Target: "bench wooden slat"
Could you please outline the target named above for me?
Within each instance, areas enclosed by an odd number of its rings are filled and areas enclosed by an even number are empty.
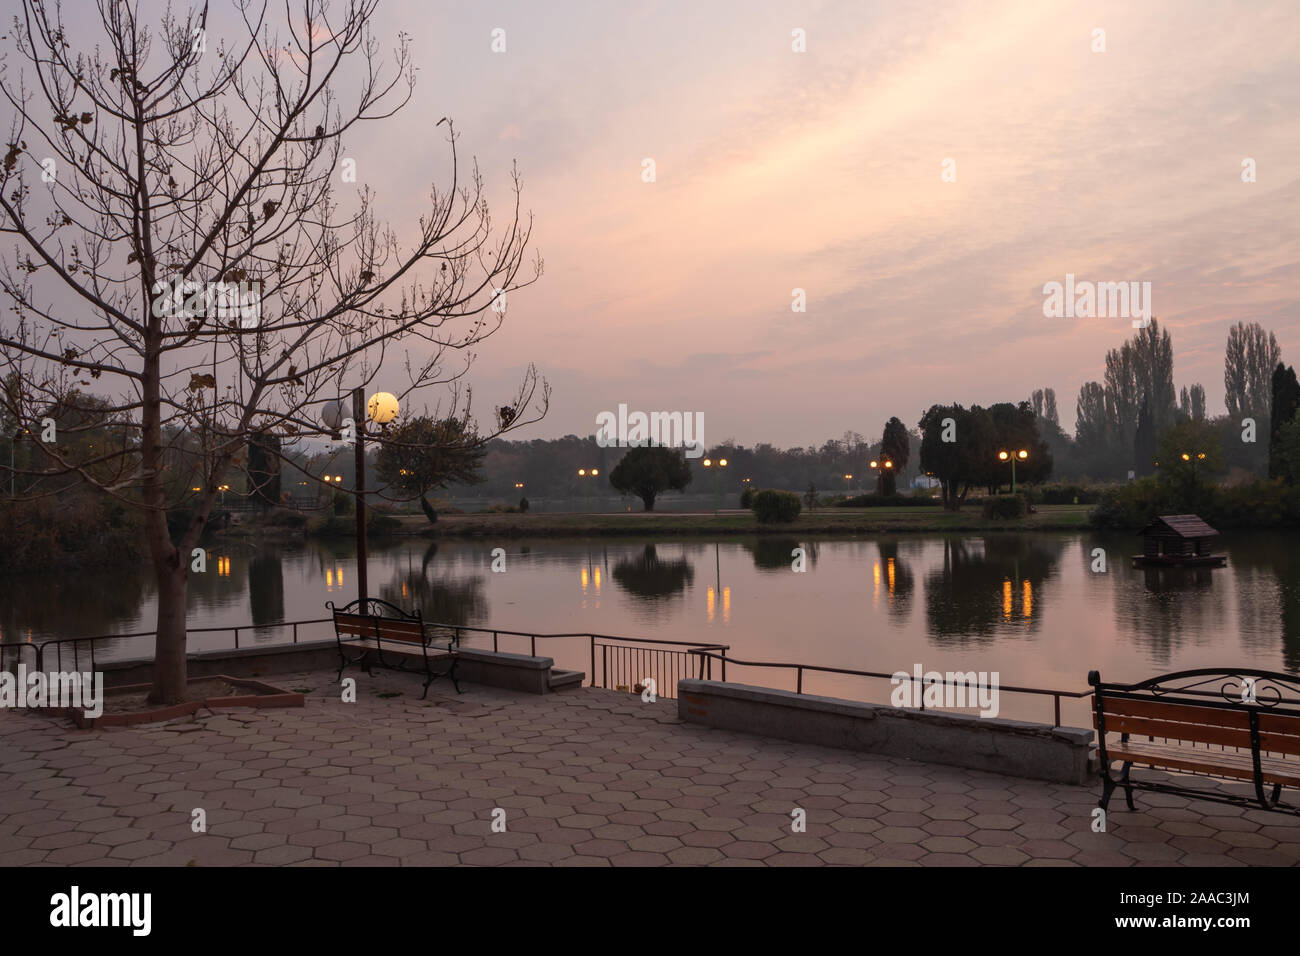
[[[335,624],[338,633],[363,637],[378,637],[382,640],[391,640],[409,642],[424,642],[425,632],[422,622],[416,621],[408,621],[348,614],[337,614]]]
[[[1168,721],[1201,725],[1249,729],[1249,716],[1245,709],[1209,707],[1175,701],[1115,697],[1102,693],[1102,710],[1107,715],[1127,716],[1139,718],[1152,718]]]
[[[1129,761],[1152,767],[1202,773],[1249,781],[1254,779],[1253,761],[1250,752],[1239,753],[1160,745],[1130,741],[1125,743],[1108,744],[1107,755],[1111,760]],[[1271,757],[1261,757],[1261,769],[1264,783],[1288,786],[1300,786],[1300,768],[1293,762]]]
[[[1171,701],[1144,701],[1103,696],[1102,703],[1107,731],[1172,740],[1190,741],[1250,749],[1249,714],[1245,709],[1230,710],[1189,705]],[[1300,755],[1300,715],[1260,712],[1259,717],[1261,749],[1266,752]],[[1098,718],[1094,709],[1093,721],[1094,730],[1098,727]]]
[[[1262,711],[1259,716],[1259,726],[1261,731],[1268,731],[1273,733],[1300,736],[1300,714]]]
[[[1173,722],[1155,719],[1114,715],[1107,715],[1105,721],[1106,731],[1175,740],[1193,741],[1223,746],[1250,748],[1251,736],[1248,729]],[[1097,719],[1094,713],[1094,728],[1097,728]]]

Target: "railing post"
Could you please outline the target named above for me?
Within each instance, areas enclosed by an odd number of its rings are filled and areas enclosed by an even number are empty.
[[[797,666],[797,694],[803,694],[803,670],[802,666]]]
[[[602,684],[602,688],[607,688],[608,684],[608,645],[601,645],[602,649],[602,669],[603,673]]]
[[[1054,726],[1059,727],[1061,726],[1061,703],[1059,694],[1053,694],[1054,699],[1055,721]]]
[[[498,631],[494,630],[493,633],[493,652],[499,652],[498,639]]]
[[[234,641],[235,649],[239,649],[239,630],[240,630],[237,626],[234,630]]]
[[[293,643],[296,644],[298,643],[298,622],[295,621],[293,624]]]
[[[536,635],[530,634],[530,655],[536,658]]]
[[[725,648],[720,650],[721,664],[721,678],[722,682],[726,682],[727,679],[726,674],[726,668],[727,660],[725,656]]]
[[[593,635],[589,634],[591,664],[590,675],[590,686],[595,686],[595,639]]]

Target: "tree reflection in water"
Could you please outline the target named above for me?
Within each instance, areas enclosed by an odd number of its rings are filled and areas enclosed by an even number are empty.
[[[659,559],[655,545],[647,544],[640,555],[616,562],[611,571],[612,579],[630,595],[652,604],[667,600],[682,592],[693,583],[695,572],[692,564],[684,558],[670,559]]]
[[[1229,574],[1238,617],[1237,629],[1243,648],[1263,655],[1275,653],[1280,642],[1285,669],[1291,673],[1300,673],[1300,560],[1294,535],[1286,532],[1253,532],[1225,536],[1222,544],[1231,546],[1228,568],[1212,572],[1219,575]]]
[[[744,546],[752,555],[755,568],[760,571],[786,571],[791,570],[794,557],[792,553],[796,548],[804,547],[806,566],[810,569],[815,565],[819,555],[819,549],[816,542],[802,544],[795,538],[763,536],[758,538],[744,542]]]
[[[142,566],[126,566],[107,574],[53,573],[49,574],[0,576],[0,639],[7,643],[99,635],[121,631],[127,624],[136,624],[140,608],[153,594],[154,583],[150,573]],[[98,646],[97,652],[114,648],[118,642],[110,641]],[[28,653],[24,661],[30,666],[34,660]],[[153,626],[146,623],[140,630]]]
[[[439,548],[436,542],[431,542],[423,555],[419,571],[409,568],[398,572],[392,583],[382,587],[379,596],[390,603],[408,610],[419,609],[425,622],[462,626],[485,623],[487,619],[488,604],[484,595],[484,582],[482,576],[476,575],[458,580],[435,580],[430,572]]]
[[[1050,536],[999,534],[981,538],[945,537],[942,566],[928,573],[925,580],[926,615],[930,633],[948,643],[990,643],[1010,632],[1033,633],[1040,627],[1045,593],[1044,584],[1058,573],[1064,541]]]

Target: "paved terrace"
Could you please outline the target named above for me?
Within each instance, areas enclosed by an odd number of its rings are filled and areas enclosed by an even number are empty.
[[[730,733],[677,721],[675,700],[646,704],[626,693],[584,689],[542,697],[469,685],[459,698],[439,681],[421,703],[419,679],[403,674],[358,675],[358,704],[342,704],[331,671],[275,676],[278,686],[312,690],[304,709],[210,713],[168,724],[89,732],[26,711],[0,713],[0,863],[8,865],[801,865],[1293,865],[1300,861],[1300,819],[1156,794],[1138,794],[1139,812],[1126,812],[1121,793],[1113,801],[1108,834],[1089,829],[1097,788],[1057,785]],[[792,808],[807,810],[807,833],[791,834]],[[491,833],[492,808],[505,808],[507,833]],[[191,810],[206,809],[208,832],[191,832]]]

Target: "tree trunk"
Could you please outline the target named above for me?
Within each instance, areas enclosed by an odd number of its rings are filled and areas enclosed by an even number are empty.
[[[428,519],[431,523],[436,523],[438,519],[436,511],[423,494],[420,497],[421,508]]]
[[[140,457],[142,476],[142,498],[146,508],[145,529],[158,589],[158,604],[155,645],[154,680],[148,699],[153,704],[177,703],[185,699],[187,688],[186,629],[186,596],[189,555],[181,553],[173,542],[167,522],[166,500],[162,471],[159,319],[151,316],[146,337],[142,384],[142,421]],[[206,508],[200,508],[205,518],[213,492],[208,488]]]
[[[651,513],[654,509],[654,505],[656,496],[653,494],[642,494],[639,496],[643,499],[644,510]]]
[[[186,631],[188,564],[179,560],[180,556],[173,550],[174,560],[164,562],[155,568],[158,591],[157,631],[155,645],[154,682],[149,697],[150,704],[172,704],[185,700],[187,688]],[[165,530],[165,514],[162,518]]]

